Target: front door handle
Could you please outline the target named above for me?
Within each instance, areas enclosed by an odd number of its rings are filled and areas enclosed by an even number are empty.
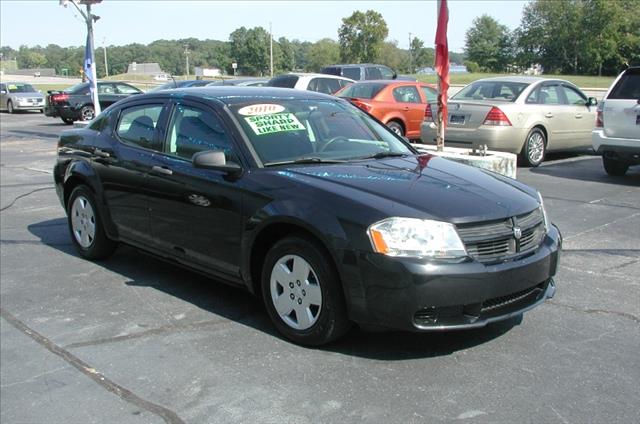
[[[580,113],[576,113],[578,114],[575,114],[575,118],[578,119],[580,119],[584,116]]]
[[[404,107],[404,111],[408,111],[411,109],[408,107]]]
[[[554,115],[551,113],[546,113],[545,116],[547,118],[552,118]]]
[[[161,174],[168,175],[172,175],[173,173],[174,172],[170,169],[166,167],[162,166],[154,166],[150,169],[154,172]]]

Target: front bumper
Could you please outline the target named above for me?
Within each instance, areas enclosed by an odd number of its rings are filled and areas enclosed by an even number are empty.
[[[348,286],[351,319],[363,325],[411,331],[433,331],[477,328],[518,315],[539,305],[555,294],[555,284],[552,277],[556,274],[562,239],[556,227],[552,226],[539,247],[534,251],[522,257],[495,264],[484,264],[471,259],[460,263],[430,262],[424,260],[407,258],[394,258],[372,253],[360,252],[357,263],[360,282],[360,287]]]
[[[489,150],[500,151],[517,154],[521,152],[526,137],[528,133],[528,129],[520,128],[515,128],[511,126],[488,126],[482,125],[476,128],[459,128],[449,125],[445,132],[445,144],[450,147],[469,148],[478,147],[485,144]],[[421,124],[421,139],[424,144],[436,144],[435,139],[437,135],[437,127],[433,122],[425,121]]]
[[[19,110],[23,111],[30,110],[42,110],[45,106],[44,102],[40,103],[22,103],[14,102],[13,105],[14,110]]]

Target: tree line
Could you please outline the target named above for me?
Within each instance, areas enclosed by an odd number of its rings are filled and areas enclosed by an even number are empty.
[[[525,69],[534,64],[541,64],[545,73],[555,73],[581,75],[616,75],[628,66],[640,65],[640,0],[537,0],[527,4],[524,8],[520,26],[512,31],[488,15],[483,15],[475,19],[470,29],[466,32],[465,49],[467,60],[466,64],[470,71],[506,72],[516,68]]]
[[[316,72],[328,64],[374,62],[389,66],[401,73],[414,73],[416,69],[433,65],[434,50],[424,46],[424,41],[412,37],[409,49],[399,48],[396,40],[387,40],[388,28],[381,14],[371,10],[364,12],[357,11],[343,19],[338,34],[338,41],[326,37],[316,42],[293,40],[282,37],[273,40],[273,59],[275,72],[301,71]],[[157,62],[162,70],[174,75],[183,75],[187,73],[185,55],[189,57],[189,74],[194,75],[194,67],[219,67],[226,75],[234,75],[232,63],[237,63],[237,74],[261,76],[270,74],[270,34],[262,27],[247,28],[241,27],[231,33],[228,41],[190,39],[158,40],[146,45],[135,43],[119,46],[106,46],[109,75],[126,73],[129,64],[133,62],[142,63]],[[3,59],[16,59],[19,69],[54,68],[57,74],[80,75],[84,53],[84,46],[72,47],[63,47],[53,44],[35,47],[21,46],[16,50],[8,46],[0,47]],[[99,78],[105,77],[105,57],[104,46],[96,46],[95,54]],[[463,54],[451,52],[452,61],[463,62]]]

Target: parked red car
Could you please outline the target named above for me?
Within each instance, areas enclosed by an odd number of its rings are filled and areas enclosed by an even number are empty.
[[[410,139],[420,139],[420,127],[424,117],[427,102],[436,100],[437,92],[435,86],[419,82],[388,80],[375,80],[354,83],[337,92],[336,96],[348,99],[353,104],[377,118],[395,132]]]

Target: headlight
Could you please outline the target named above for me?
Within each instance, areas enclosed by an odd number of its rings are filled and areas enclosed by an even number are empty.
[[[391,256],[412,257],[455,258],[465,257],[467,254],[463,244],[453,224],[439,221],[415,219],[411,218],[392,217],[373,224],[368,229],[368,234],[375,252]]]
[[[544,203],[541,193],[538,190],[537,194],[541,210],[542,210],[544,224],[545,228],[545,232],[548,232],[550,227],[550,222],[549,222]]]

